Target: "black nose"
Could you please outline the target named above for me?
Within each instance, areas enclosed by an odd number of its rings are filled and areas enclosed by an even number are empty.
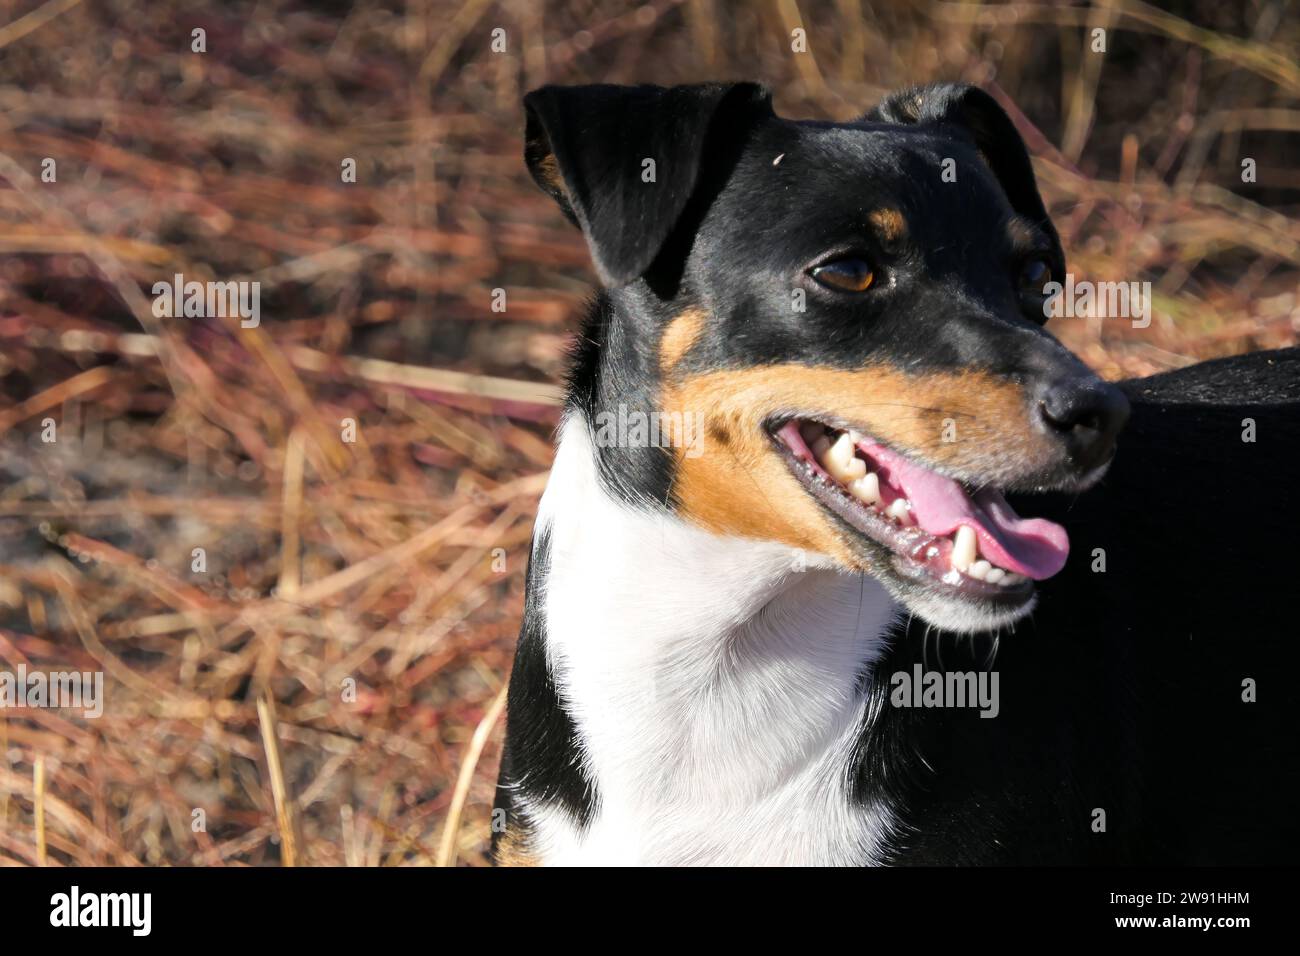
[[[1047,428],[1065,442],[1070,459],[1083,474],[1110,460],[1114,450],[1116,437],[1129,417],[1130,406],[1126,396],[1116,387],[1091,376],[1061,380],[1048,387],[1040,400],[1040,411]]]

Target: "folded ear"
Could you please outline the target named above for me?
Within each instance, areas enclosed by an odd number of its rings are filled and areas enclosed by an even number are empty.
[[[584,232],[601,282],[613,288],[633,281],[647,272],[699,185],[707,137],[725,119],[771,112],[769,92],[753,83],[684,86],[547,86],[530,93],[523,99],[526,113],[525,160],[534,180]]]
[[[949,127],[969,137],[997,179],[1014,210],[1042,226],[1059,249],[1059,238],[1051,222],[1038,190],[1031,162],[1023,140],[1008,115],[987,92],[971,85],[950,83],[916,88],[893,94],[863,118],[867,121],[918,125],[931,123]]]

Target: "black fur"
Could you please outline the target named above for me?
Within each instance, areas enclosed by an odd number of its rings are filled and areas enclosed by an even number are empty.
[[[1030,219],[1049,237],[1054,261],[1063,264],[1064,256],[1057,233],[1039,194],[1029,155],[1011,120],[991,96],[979,88],[955,84],[945,84],[937,87],[917,88],[894,94],[863,118],[868,121],[902,124],[934,124],[970,141],[989,165],[1014,210]]]
[[[550,560],[549,534],[542,530],[534,542],[526,577],[526,594],[524,615],[508,692],[506,741],[502,753],[495,807],[505,811],[505,820],[494,820],[492,843],[494,851],[507,830],[527,831],[528,821],[519,814],[519,802],[515,798],[516,787],[524,792],[530,806],[558,806],[570,815],[579,829],[586,827],[595,808],[596,789],[582,768],[580,742],[573,720],[559,695],[546,655],[543,587]]]
[[[526,160],[539,184],[590,238],[594,263],[604,284],[618,287],[639,278],[647,271],[692,198],[698,184],[705,143],[715,113],[721,110],[770,110],[768,93],[757,85],[745,83],[672,87],[637,86],[544,87],[526,95]],[[551,155],[563,180],[563,190],[539,170],[545,156]],[[645,182],[647,160],[653,162],[653,182]]]

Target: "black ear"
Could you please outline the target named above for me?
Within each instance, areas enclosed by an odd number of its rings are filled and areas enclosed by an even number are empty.
[[[1060,251],[1059,238],[1051,222],[1038,190],[1030,159],[1023,140],[1008,115],[988,93],[972,85],[949,83],[916,88],[894,94],[865,116],[865,121],[907,124],[935,124],[949,127],[956,133],[969,137],[1001,185],[1013,209],[1043,227]]]
[[[771,112],[769,92],[754,83],[737,83],[671,87],[602,85],[540,88],[523,98],[526,113],[525,160],[534,179],[584,232],[601,282],[613,288],[634,281],[648,270],[698,187],[708,134],[726,117],[736,119]],[[647,160],[653,160],[653,180],[649,178]]]

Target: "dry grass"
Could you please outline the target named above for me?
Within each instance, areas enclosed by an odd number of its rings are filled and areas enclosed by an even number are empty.
[[[0,715],[0,863],[399,865],[483,861],[500,732],[496,716],[517,629],[531,517],[547,471],[562,351],[591,273],[579,238],[528,181],[521,164],[519,96],[541,82],[763,78],[786,115],[849,118],[895,86],[942,77],[981,81],[1015,110],[1078,275],[1154,282],[1157,316],[1150,329],[1090,320],[1062,321],[1057,333],[1107,375],[1147,373],[1208,356],[1295,343],[1299,326],[1299,29],[1268,4],[1235,11],[1210,2],[1185,4],[1194,23],[1127,0],[1092,7],[926,3],[900,6],[838,2],[451,2],[402,4],[0,2],[0,512],[0,668],[103,670],[108,698],[102,718],[46,709]],[[172,277],[261,281],[262,326],[153,317],[149,290]],[[1110,27],[1107,58],[1086,53],[1085,29]],[[807,27],[810,53],[790,54],[789,30]],[[1258,160],[1259,184],[1240,183],[1240,157]],[[507,30],[508,53],[488,52],[494,28]],[[206,29],[207,53],[190,52],[192,27]],[[356,159],[357,183],[341,183],[341,162]],[[507,312],[491,311],[492,289],[507,289]],[[43,158],[56,159],[57,182],[41,182]],[[58,441],[41,442],[44,419],[54,419]]]

